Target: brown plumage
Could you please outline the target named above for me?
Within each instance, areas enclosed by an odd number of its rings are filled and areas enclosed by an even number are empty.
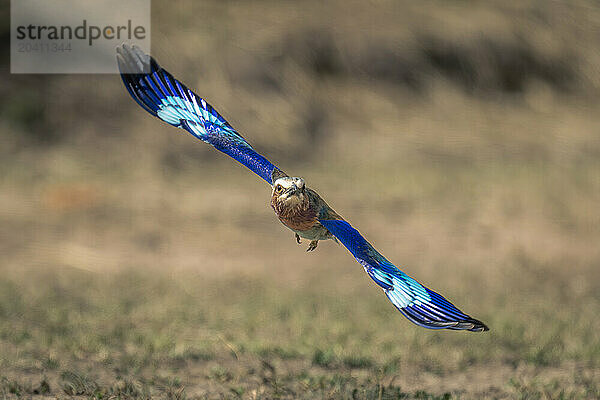
[[[324,212],[328,215],[333,212],[315,191],[305,187],[304,179],[285,176],[277,179],[274,183],[271,201],[271,205],[281,222],[295,233],[299,244],[300,242],[299,237],[312,240],[307,251],[311,251],[315,249],[319,240],[334,239],[333,235],[317,220]]]
[[[296,199],[291,199],[287,201],[280,201],[276,195],[274,194],[271,199],[271,204],[279,219],[285,226],[295,231],[305,231],[311,229],[317,222],[317,213],[311,205],[308,199],[308,196],[304,196],[301,201],[296,201]]]

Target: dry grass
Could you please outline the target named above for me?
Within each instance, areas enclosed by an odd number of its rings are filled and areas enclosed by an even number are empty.
[[[268,208],[269,188],[248,172],[206,146],[148,117],[129,100],[115,76],[10,77],[3,84],[0,178],[0,397],[180,398],[462,398],[584,399],[600,397],[600,295],[600,162],[597,35],[600,12],[592,2],[548,2],[543,9],[522,1],[508,4],[427,2],[413,4],[311,3],[188,3],[172,7],[154,1],[153,47],[160,62],[214,104],[253,144],[287,172],[302,176],[392,261],[492,327],[486,335],[427,331],[412,325],[397,313],[344,248],[323,242],[315,253],[306,254]]]

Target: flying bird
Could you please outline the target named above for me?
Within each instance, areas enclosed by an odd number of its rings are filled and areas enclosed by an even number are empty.
[[[170,125],[183,129],[244,165],[271,185],[271,206],[281,222],[294,232],[296,241],[300,243],[302,238],[310,240],[307,252],[315,250],[319,241],[331,239],[342,243],[351,253],[399,311],[412,322],[425,328],[436,329],[464,330],[477,332],[489,330],[484,323],[465,314],[442,296],[424,286],[400,270],[373,247],[360,233],[338,214],[313,190],[307,187],[303,178],[289,176],[256,151],[214,108],[166,71],[151,57],[135,46],[131,47],[125,44],[117,48],[117,60],[122,79],[130,95],[146,111]]]

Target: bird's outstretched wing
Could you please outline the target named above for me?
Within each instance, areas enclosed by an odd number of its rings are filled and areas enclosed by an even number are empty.
[[[127,89],[136,102],[149,113],[174,126],[186,130],[196,137],[209,144],[240,162],[262,178],[271,185],[276,178],[286,175],[264,157],[255,151],[252,147],[214,108],[176,79],[168,72],[158,65],[154,59],[142,51],[136,46],[131,47],[125,44],[117,48],[117,60],[123,81]]]
[[[320,223],[326,227],[355,257],[369,275],[384,291],[387,297],[402,314],[415,324],[430,329],[441,329],[466,330],[478,332],[489,330],[486,325],[464,313],[439,294],[427,288],[401,271],[376,250],[360,233],[347,222],[343,220],[333,220],[319,219]]]

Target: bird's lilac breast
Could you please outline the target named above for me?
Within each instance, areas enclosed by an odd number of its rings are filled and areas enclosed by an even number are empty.
[[[289,228],[296,231],[307,231],[313,228],[317,222],[316,214],[313,212],[308,212],[311,210],[307,210],[307,212],[300,213],[296,213],[291,215],[279,215],[280,221]]]
[[[278,217],[283,224],[294,231],[307,231],[315,227],[318,222],[316,213],[311,205],[305,204],[289,204],[278,202],[276,198],[272,198],[272,206]]]

